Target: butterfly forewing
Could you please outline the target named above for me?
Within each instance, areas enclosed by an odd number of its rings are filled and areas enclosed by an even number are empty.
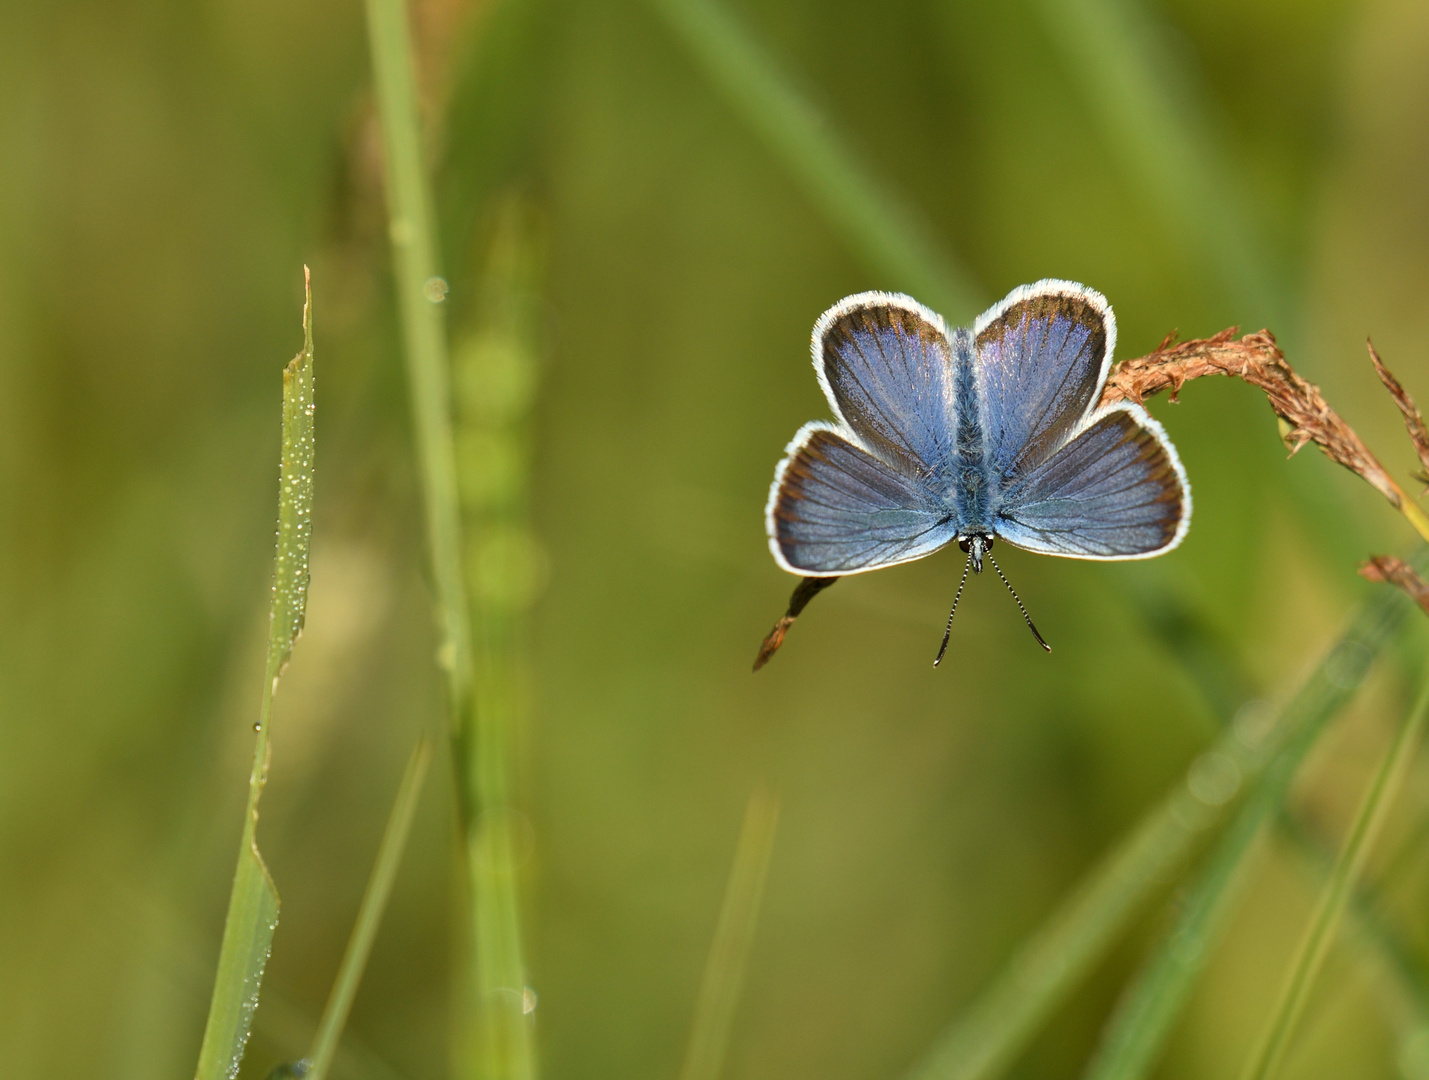
[[[814,329],[814,363],[831,406],[855,436],[873,455],[908,475],[931,477],[944,467],[951,454],[954,409],[950,346],[942,319],[907,296],[867,292],[846,299],[823,315]]]
[[[975,327],[975,344],[986,455],[994,478],[1012,479],[1049,457],[1068,439],[1095,403],[1102,389],[1115,339],[1115,321],[1102,296],[1075,283],[1049,281],[1019,288],[979,319]]]

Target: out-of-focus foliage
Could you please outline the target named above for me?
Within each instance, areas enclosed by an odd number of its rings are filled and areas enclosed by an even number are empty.
[[[1270,411],[1247,387],[1206,379],[1151,407],[1181,450],[1197,501],[1183,548],[1153,563],[1096,565],[1008,552],[1003,564],[1055,651],[1043,656],[995,580],[972,581],[941,669],[930,666],[960,566],[956,553],[841,582],[810,605],[767,670],[748,665],[793,585],[767,555],[760,516],[774,461],[799,423],[827,414],[806,359],[809,327],[841,295],[890,285],[852,251],[650,4],[569,0],[418,0],[416,13],[454,342],[492,340],[485,286],[505,208],[518,203],[541,225],[540,281],[527,283],[544,353],[522,436],[530,613],[517,791],[526,945],[542,1070],[551,1077],[673,1077],[679,1070],[746,799],[760,785],[780,796],[780,831],[724,1067],[730,1078],[856,1080],[903,1073],[1080,876],[1215,736],[1227,704],[1292,688],[1368,585],[1353,574],[1356,559],[1408,546],[1408,528],[1372,491],[1310,452],[1287,463]],[[0,20],[0,1075],[110,1079],[185,1075],[197,1054],[240,825],[263,654],[282,364],[290,357],[307,261],[320,328],[317,494],[308,625],[279,697],[262,848],[285,901],[244,1077],[303,1054],[331,984],[408,749],[443,716],[360,4],[108,4],[10,5]],[[1239,198],[1282,302],[1273,316],[1235,292],[1154,191],[1041,3],[724,2],[872,173],[916,208],[989,300],[1044,275],[1086,281],[1116,305],[1123,357],[1148,351],[1173,327],[1187,336],[1273,324],[1290,357],[1402,481],[1417,461],[1362,349],[1365,334],[1422,403],[1429,385],[1429,9],[1411,0],[1137,3],[1148,64]],[[449,768],[435,771],[333,1075],[422,1079],[448,1075],[454,943],[462,933]],[[1269,842],[1160,1068],[1165,1078],[1222,1077],[1239,1068],[1265,1019],[1317,891],[1292,852]],[[1283,1075],[1393,1077],[1411,1018],[1384,1007],[1373,961],[1353,947],[1332,953]],[[1297,812],[1334,842],[1405,707],[1404,678],[1389,665],[1324,740],[1296,787]],[[1075,1076],[1148,939],[1174,915],[1174,895],[1146,919],[1014,1066],[1019,1078]],[[1412,942],[1425,946],[1424,860],[1410,854],[1387,901]],[[1429,809],[1423,761],[1412,770],[1381,847],[1392,853]]]

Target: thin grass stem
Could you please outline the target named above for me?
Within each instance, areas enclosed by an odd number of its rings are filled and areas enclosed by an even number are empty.
[[[713,0],[649,0],[651,7],[678,36],[710,78],[855,253],[891,285],[911,292],[955,323],[969,322],[984,305],[974,277],[931,241],[932,231],[909,204],[895,194],[855,155],[811,103],[794,86],[730,11]]]
[[[464,553],[452,423],[448,348],[441,306],[447,286],[440,278],[429,187],[422,155],[410,34],[403,0],[367,0],[368,27],[383,135],[394,274],[402,319],[431,561],[436,584],[441,663],[447,674],[462,839],[471,907],[473,950],[463,976],[474,1004],[486,1052],[479,1055],[463,1036],[458,1038],[459,1071],[500,1080],[529,1080],[535,1070],[528,1025],[508,798],[507,721],[489,688],[502,677],[486,678],[479,708],[471,616],[463,570]],[[498,661],[487,649],[480,670],[492,673]]]
[[[465,556],[474,615],[476,717],[470,764],[481,814],[469,838],[478,992],[483,1024],[478,1050],[484,1075],[525,1080],[537,1073],[533,1034],[535,991],[528,986],[520,929],[519,880],[521,825],[513,794],[519,738],[529,699],[525,683],[527,617],[542,583],[543,551],[529,524],[532,407],[538,389],[540,356],[538,283],[544,263],[539,213],[523,199],[513,195],[499,203],[489,257],[476,299],[476,320],[455,351],[457,466],[465,530]]]
[[[384,164],[395,286],[401,319],[419,471],[422,482],[430,562],[435,584],[441,665],[447,674],[453,730],[462,738],[469,716],[473,667],[468,606],[462,573],[460,520],[450,411],[449,360],[430,194],[422,151],[410,32],[404,0],[368,0],[366,10],[378,109],[384,145]]]
[[[357,917],[309,1054],[307,1080],[325,1080],[337,1050],[399,867],[422,790],[431,756],[430,738],[423,734],[412,752],[388,817],[372,872],[360,904]]]
[[[242,835],[210,1007],[196,1069],[196,1080],[227,1080],[237,1074],[249,1036],[263,976],[279,914],[279,896],[256,843],[257,810],[269,768],[272,708],[277,686],[303,628],[309,578],[315,446],[314,435],[314,391],[311,283],[305,266],[304,343],[301,352],[284,368],[279,507],[266,668]]]
[[[717,1080],[721,1074],[757,924],[778,821],[779,799],[773,795],[757,790],[749,800],[722,906],[701,985],[689,1041],[679,1080]]]
[[[1418,1025],[1429,1024],[1429,971],[1413,946],[1386,915],[1383,898],[1397,876],[1393,863],[1386,865],[1373,883],[1362,885],[1351,898],[1347,910],[1346,928],[1372,948],[1378,956],[1380,968],[1392,978],[1385,980],[1386,989],[1394,992],[1398,1003],[1407,1004]],[[1323,887],[1334,865],[1334,853],[1327,851],[1321,839],[1298,819],[1284,812],[1280,820],[1280,834],[1288,840],[1317,887]],[[1422,830],[1415,829],[1416,834],[1422,842]]]
[[[1333,942],[1342,916],[1410,762],[1429,709],[1429,687],[1427,683],[1385,754],[1363,798],[1290,969],[1289,976],[1269,1022],[1242,1074],[1244,1080],[1269,1080],[1279,1068],[1304,1009],[1315,980]]]
[[[1104,955],[1139,909],[1187,859],[1208,829],[1223,818],[1238,788],[1242,789],[1284,748],[1312,738],[1349,700],[1362,681],[1371,662],[1402,623],[1410,601],[1387,591],[1365,605],[1286,707],[1263,723],[1244,723],[1223,735],[1191,768],[1187,775],[1095,869],[940,1037],[922,1061],[908,1075],[908,1080],[981,1080],[1000,1075],[1026,1046],[1032,1035]],[[1225,779],[1218,792],[1204,782],[1209,769]]]

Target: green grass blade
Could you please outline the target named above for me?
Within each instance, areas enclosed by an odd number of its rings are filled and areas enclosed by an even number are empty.
[[[272,703],[279,679],[303,626],[309,576],[314,452],[314,392],[310,281],[305,282],[304,348],[284,369],[279,509],[266,670],[243,830],[213,992],[196,1071],[196,1080],[227,1080],[237,1074],[246,1045],[279,912],[279,896],[259,852],[256,840],[257,807],[267,775]]]
[[[451,406],[449,358],[442,308],[445,283],[439,281],[431,196],[421,148],[410,30],[403,0],[368,0],[366,7],[378,106],[384,141],[389,224],[423,489],[430,557],[436,588],[442,664],[446,672],[460,819],[473,914],[472,955],[460,974],[482,1028],[488,1052],[483,1063],[475,1056],[467,1035],[472,1024],[458,1024],[459,1072],[519,1080],[535,1075],[524,1011],[524,985],[501,984],[507,993],[488,992],[492,979],[508,976],[521,956],[509,830],[504,804],[494,805],[482,789],[492,751],[487,740],[491,725],[476,703],[477,681],[470,611],[463,567],[463,540]],[[500,761],[489,768],[504,776],[504,750]]]
[[[429,189],[422,153],[410,30],[403,0],[367,0],[366,9],[377,102],[383,138],[385,179],[396,291],[401,319],[419,468],[422,480],[430,560],[436,588],[442,663],[448,677],[454,728],[460,733],[470,706],[472,667],[469,614],[462,573],[460,521],[450,411],[449,360],[443,308],[430,284],[440,275]]]
[[[1305,712],[1292,739],[1281,749],[1216,846],[1181,909],[1181,916],[1123,997],[1097,1053],[1085,1074],[1087,1080],[1132,1080],[1148,1073],[1213,949],[1243,879],[1256,838],[1280,812],[1298,767],[1335,710],[1321,707]]]
[[[468,762],[482,814],[470,836],[470,888],[475,907],[472,931],[477,950],[476,989],[481,1022],[479,1059],[487,1076],[527,1080],[536,1073],[533,1027],[534,992],[527,987],[519,902],[518,818],[513,795],[514,756],[529,697],[525,690],[527,616],[542,584],[543,551],[529,520],[530,462],[533,456],[531,412],[539,386],[541,305],[538,291],[545,264],[541,215],[521,197],[511,196],[498,205],[497,222],[476,302],[476,323],[456,350],[458,470],[466,531],[466,556],[475,617],[476,717]]]
[[[1378,970],[1389,977],[1382,982],[1393,1004],[1407,1009],[1421,1027],[1429,1023],[1429,970],[1394,921],[1387,916],[1384,898],[1397,876],[1393,863],[1388,863],[1373,884],[1361,886],[1350,899],[1347,915],[1347,936],[1357,939],[1374,950]],[[1296,817],[1283,812],[1280,821],[1281,835],[1289,840],[1300,859],[1308,880],[1322,888],[1333,867],[1335,853],[1328,851],[1321,837]],[[1405,842],[1412,842],[1417,838],[1412,835]]]
[[[1364,796],[1291,967],[1290,974],[1265,1031],[1243,1072],[1243,1080],[1267,1080],[1274,1075],[1283,1059],[1316,978],[1336,934],[1344,910],[1407,769],[1429,710],[1429,685],[1426,686],[1384,756]]]
[[[213,994],[195,1075],[196,1080],[215,1080],[237,1076],[258,1002],[259,991],[279,913],[279,895],[251,836],[252,828],[245,828],[244,841],[232,887]]]
[[[973,277],[930,241],[931,229],[906,202],[895,195],[864,165],[754,41],[735,16],[712,0],[650,0],[651,6],[687,46],[706,73],[844,239],[891,288],[905,289],[956,323],[969,322],[984,305]]]
[[[1234,902],[1249,862],[1248,855],[1284,791],[1267,778],[1238,812],[1212,852],[1193,889],[1185,899],[1177,924],[1125,995],[1085,1075],[1089,1080],[1140,1077],[1149,1069],[1214,945],[1214,940]]]
[[[340,1039],[387,903],[417,808],[431,756],[431,741],[424,734],[411,754],[392,806],[369,881],[360,904],[356,921],[309,1054],[308,1080],[325,1080],[339,1045]]]
[[[909,1074],[909,1080],[980,1080],[999,1075],[1025,1047],[1034,1032],[1108,950],[1144,902],[1183,864],[1207,829],[1222,818],[1230,801],[1207,800],[1203,776],[1209,762],[1225,775],[1247,778],[1256,775],[1275,752],[1317,732],[1349,700],[1373,660],[1405,617],[1409,602],[1387,591],[1368,602],[1260,741],[1249,740],[1245,731],[1225,733],[1187,775],[1093,871],[940,1038],[922,1062]]]
[[[1229,163],[1186,88],[1191,79],[1176,70],[1175,51],[1164,47],[1148,14],[1127,0],[1034,0],[1050,31],[1047,38],[1063,53],[1067,68],[1107,132],[1109,145],[1128,174],[1135,177],[1180,244],[1197,253],[1227,294],[1262,324],[1283,327],[1287,314],[1279,279],[1256,236],[1259,231],[1239,192]]]
[[[679,1080],[719,1080],[757,924],[777,826],[779,802],[776,796],[757,791],[750,798],[699,994],[690,1039]]]
[[[1219,929],[1234,904],[1250,847],[1274,810],[1281,810],[1276,822],[1323,878],[1328,876],[1330,860],[1320,840],[1284,812],[1283,789],[1277,791],[1273,765],[1205,862],[1193,887],[1180,903],[1177,922],[1123,994],[1084,1076],[1089,1080],[1110,1080],[1144,1076],[1149,1071],[1215,944]],[[1383,967],[1395,980],[1394,990],[1421,1012],[1429,1001],[1429,979],[1409,948],[1378,914],[1376,906],[1367,895],[1356,900],[1356,916],[1363,940],[1377,951]],[[1211,672],[1208,700],[1218,700],[1221,684],[1239,681],[1236,672]],[[1201,648],[1203,656],[1218,656],[1218,648]],[[1313,726],[1304,733],[1313,737]],[[1293,755],[1295,747],[1282,752]]]

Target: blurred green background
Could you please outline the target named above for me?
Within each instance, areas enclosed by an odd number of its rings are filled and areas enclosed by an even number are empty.
[[[725,1069],[730,1078],[899,1077],[1094,861],[1183,771],[1240,701],[1291,689],[1369,587],[1353,571],[1369,552],[1405,550],[1411,533],[1377,495],[1309,450],[1287,463],[1272,414],[1250,388],[1210,379],[1150,405],[1181,451],[1197,500],[1189,538],[1164,560],[1101,565],[1007,553],[1002,563],[1055,651],[1043,656],[995,580],[972,581],[943,667],[930,666],[962,562],[957,552],[843,582],[813,603],[769,668],[751,677],[749,661],[794,584],[768,557],[761,514],[774,462],[799,424],[828,414],[807,361],[809,328],[823,309],[855,290],[915,288],[872,259],[652,2],[417,0],[414,9],[455,347],[479,338],[501,226],[518,206],[529,341],[541,364],[528,426],[534,603],[522,653],[531,695],[519,750],[525,928],[544,1075],[665,1079],[677,1074],[746,799],[762,785],[783,800],[767,893]],[[244,1078],[303,1053],[338,962],[404,760],[419,731],[444,724],[361,5],[335,2],[6,4],[0,26],[0,1075],[45,1078],[188,1076],[199,1045],[232,870],[262,675],[282,366],[300,345],[301,265],[313,267],[318,398],[317,510],[308,627],[279,695],[260,837],[284,904]],[[1051,276],[1088,282],[1116,306],[1121,357],[1234,324],[1274,329],[1296,363],[1402,478],[1414,456],[1363,352],[1367,333],[1411,391],[1429,399],[1429,13],[1422,0],[1145,0],[1111,4],[723,0],[775,66],[968,284],[962,322],[1018,284]],[[356,1077],[448,1076],[458,904],[450,768],[437,767],[351,1023]],[[1316,893],[1291,857],[1271,842],[1260,851],[1242,904],[1171,1044],[1159,1076],[1223,1077],[1238,1069],[1271,1003]],[[1335,953],[1286,1075],[1394,1078],[1402,1055],[1370,963]],[[1297,801],[1332,841],[1339,836],[1419,666],[1388,664],[1308,762]],[[1169,890],[1011,1070],[1019,1078],[1073,1076],[1175,897]],[[1419,873],[1399,893],[1405,932],[1429,955]],[[1390,825],[1401,836],[1429,809],[1421,762]]]

